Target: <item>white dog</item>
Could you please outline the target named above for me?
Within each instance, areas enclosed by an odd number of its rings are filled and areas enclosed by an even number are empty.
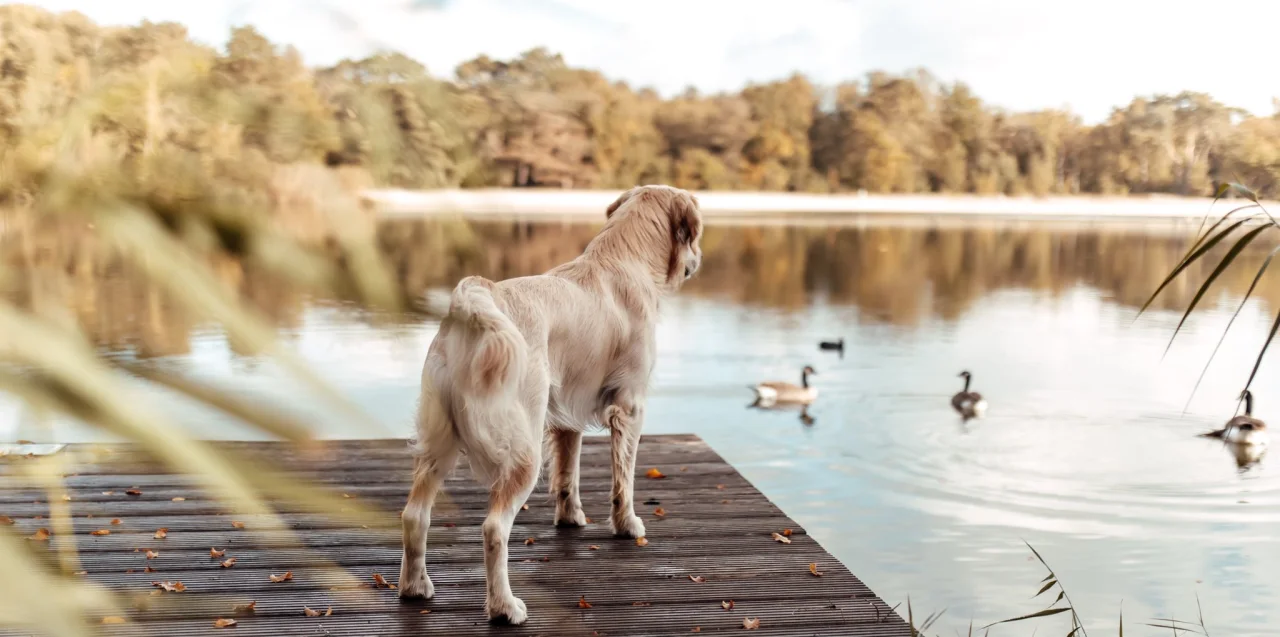
[[[611,434],[612,496],[611,527],[618,537],[644,537],[645,527],[633,510],[633,481],[646,392],[655,357],[655,330],[660,299],[678,289],[700,267],[702,226],[697,201],[689,192],[665,186],[641,186],[627,191],[608,207],[605,225],[579,257],[542,275],[494,282],[475,276],[462,280],[452,292],[450,307],[429,350],[423,371],[413,483],[403,515],[403,559],[399,583],[401,598],[432,597],[435,589],[425,570],[425,551],[432,504],[460,451],[465,453],[476,476],[491,490],[488,512],[482,527],[486,570],[486,611],[489,617],[519,624],[527,619],[526,605],[512,593],[507,572],[508,538],[516,515],[533,490],[541,467],[544,435],[550,459],[550,490],[556,501],[555,524],[577,526],[586,524],[579,494],[579,460],[582,432],[592,426],[605,426]]]

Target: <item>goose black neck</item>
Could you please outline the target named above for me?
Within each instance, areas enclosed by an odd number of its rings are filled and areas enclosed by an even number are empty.
[[[802,387],[806,389],[809,387],[809,380],[808,382],[809,373],[807,369],[802,370]]]
[[[1247,391],[1244,392],[1245,406],[1245,414],[1251,417],[1252,413],[1252,405],[1253,401],[1251,392]]]
[[[963,392],[969,392],[971,380],[971,375],[964,375],[964,387]]]

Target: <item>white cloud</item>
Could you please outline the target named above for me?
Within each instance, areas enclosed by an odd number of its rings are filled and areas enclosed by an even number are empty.
[[[964,80],[989,102],[1015,109],[1069,106],[1094,121],[1135,95],[1191,89],[1210,92],[1223,101],[1261,113],[1271,112],[1271,97],[1280,91],[1269,84],[1269,26],[1280,21],[1280,4],[1262,0],[1221,0],[1212,6],[1151,0],[1078,0],[1074,2],[1027,2],[1023,0],[790,0],[655,0],[648,2],[581,0],[457,0],[419,4],[409,0],[273,0],[262,2],[235,0],[177,3],[148,0],[44,0],[36,3],[57,10],[76,9],[104,23],[132,23],[141,19],[182,21],[199,40],[221,44],[232,24],[251,23],[275,41],[294,44],[312,64],[326,64],[380,47],[397,49],[423,61],[435,74],[448,75],[457,64],[480,53],[507,58],[539,45],[562,53],[571,64],[599,68],[611,77],[671,94],[692,84],[706,91],[737,89],[747,82],[776,79],[798,69],[820,83],[834,83],[879,68],[894,71],[926,66],[943,80]],[[437,9],[412,11],[413,4],[443,5]]]

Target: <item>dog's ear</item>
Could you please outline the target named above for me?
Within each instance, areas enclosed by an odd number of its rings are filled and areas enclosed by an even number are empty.
[[[680,192],[671,199],[669,212],[673,239],[673,243],[678,246],[689,245],[701,232],[701,220],[698,201],[694,196],[686,192]]]
[[[639,188],[638,186],[630,189],[621,194],[613,203],[609,205],[606,211],[606,219],[611,218],[614,213],[627,201],[636,193]]]

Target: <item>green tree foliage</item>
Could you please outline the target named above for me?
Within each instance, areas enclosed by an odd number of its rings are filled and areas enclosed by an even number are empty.
[[[360,167],[374,184],[408,188],[512,186],[624,188],[638,183],[667,182],[686,188],[828,192],[1025,194],[1132,193],[1210,194],[1218,182],[1246,180],[1266,196],[1280,195],[1280,118],[1250,115],[1199,93],[1138,97],[1095,126],[1062,109],[1012,113],[985,103],[964,84],[940,82],[923,70],[897,75],[879,72],[832,87],[817,87],[802,75],[748,86],[739,92],[705,95],[692,89],[667,99],[567,64],[562,57],[540,47],[508,61],[479,57],[462,64],[446,79],[404,55],[387,52],[317,70],[307,69],[296,51],[274,45],[251,27],[235,28],[221,51],[195,44],[181,25],[144,23],[128,28],[99,27],[77,13],[53,14],[30,6],[0,6],[0,201],[29,198],[65,146],[69,116],[84,116],[97,158],[141,181],[151,177],[145,165],[197,168],[216,179],[251,180],[277,166],[308,162]]]

